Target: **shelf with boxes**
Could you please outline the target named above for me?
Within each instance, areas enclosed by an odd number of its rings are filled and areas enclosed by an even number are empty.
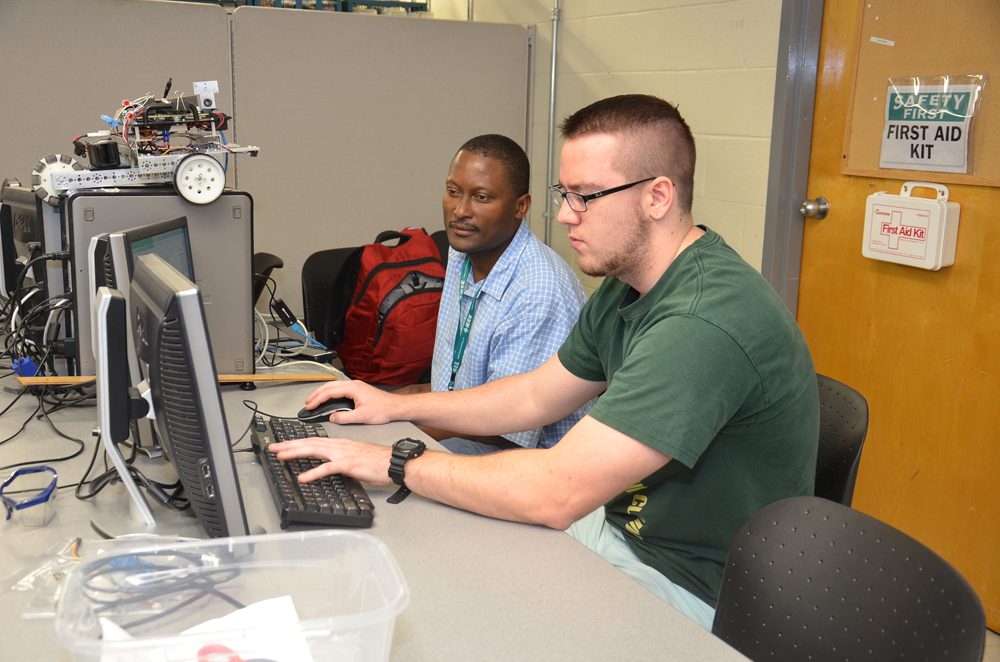
[[[235,6],[253,6],[349,12],[405,16],[403,15],[426,16],[430,11],[430,1],[383,0],[235,0]]]

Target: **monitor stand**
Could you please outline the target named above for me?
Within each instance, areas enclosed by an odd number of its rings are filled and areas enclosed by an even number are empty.
[[[101,286],[95,299],[94,316],[98,341],[96,385],[97,389],[98,435],[129,497],[104,504],[92,519],[92,527],[103,536],[112,537],[139,533],[204,538],[206,531],[193,513],[172,510],[164,504],[157,508],[158,513],[155,517],[149,503],[137,483],[121,453],[119,445],[124,445],[130,434],[137,451],[140,444],[139,435],[144,429],[150,433],[147,439],[151,442],[153,438],[149,417],[152,408],[148,393],[139,393],[129,387],[129,377],[124,353],[111,349],[123,347],[127,328],[124,296],[118,291]]]
[[[149,502],[133,478],[117,444],[106,435],[100,436],[106,453],[110,458],[126,490],[128,498],[124,499],[120,497],[101,503],[99,511],[91,518],[91,526],[100,535],[107,538],[115,538],[131,534],[146,534],[204,539],[206,534],[205,530],[192,511],[177,511],[164,506],[158,506],[155,517]],[[102,428],[109,429],[109,422],[101,420]],[[108,413],[103,410],[100,415],[103,419]]]
[[[158,459],[164,456],[158,437],[156,437],[151,421],[147,419],[140,419],[131,422],[131,437],[138,453],[150,459]]]
[[[122,499],[120,494],[115,494],[117,498],[104,500],[99,506],[99,512],[95,513],[91,520],[91,527],[104,538],[118,538],[130,535],[141,534],[200,539],[206,538],[206,531],[192,512],[170,510],[165,507],[157,508],[157,515],[153,517],[148,504],[140,492],[141,506],[130,494],[130,498]],[[148,512],[150,519],[145,518]]]

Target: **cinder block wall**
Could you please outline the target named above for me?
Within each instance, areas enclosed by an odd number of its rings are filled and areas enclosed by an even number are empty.
[[[557,67],[557,93],[556,114],[558,119],[599,98],[622,93],[652,93],[677,104],[694,131],[698,152],[694,208],[695,221],[714,228],[755,267],[761,263],[770,136],[781,0],[562,0]],[[533,209],[529,218],[537,235],[543,235],[546,148],[551,38],[552,0],[474,0],[474,20],[537,25],[531,152]],[[465,0],[435,0],[432,6],[437,19],[465,20],[468,4]],[[553,223],[552,246],[572,264],[574,259],[561,227]],[[583,277],[589,291],[596,287],[600,280]],[[558,140],[554,178],[558,176]]]

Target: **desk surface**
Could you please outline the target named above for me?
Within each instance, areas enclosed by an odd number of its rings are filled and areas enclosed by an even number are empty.
[[[411,603],[397,618],[391,659],[396,661],[455,660],[723,660],[744,658],[563,532],[495,520],[454,509],[413,494],[399,506],[386,503],[391,488],[367,486],[376,505],[375,524],[368,532],[384,541],[396,559],[411,590]],[[127,498],[121,484],[107,488],[94,502],[75,500],[71,489],[62,491],[54,503],[55,517],[44,527],[28,528],[17,520],[0,523],[0,578],[38,563],[39,556],[55,544],[79,536],[89,540],[97,537],[88,522],[104,500]],[[17,634],[5,638],[0,659],[68,660],[71,656],[54,642],[51,620],[23,620],[21,616],[31,595],[27,593],[4,593],[0,605],[0,620]],[[252,398],[264,412],[285,415],[298,410],[311,385],[264,386],[252,392],[226,387],[223,396],[234,440],[246,428],[251,413],[240,402]],[[253,453],[235,454],[250,526],[279,532],[278,517]],[[44,420],[33,420],[21,435],[0,447],[0,465],[66,454],[73,444],[60,440]],[[51,416],[59,429],[86,441],[86,451],[72,461],[58,463],[61,484],[74,483],[83,473],[93,451],[96,408],[88,407],[59,411]],[[403,436],[419,436],[438,447],[408,423],[397,423],[381,426],[329,426],[330,435],[387,443]],[[26,395],[0,419],[0,439],[14,433],[34,409],[37,399]],[[15,395],[0,394],[1,410]],[[238,448],[250,445],[245,438]]]

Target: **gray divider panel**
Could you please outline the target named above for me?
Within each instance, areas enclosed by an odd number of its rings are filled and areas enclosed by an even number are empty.
[[[282,256],[286,267],[274,272],[282,298],[296,311],[301,313],[300,270],[305,258],[316,250],[371,242],[380,230],[422,225],[430,232],[442,227],[441,201],[448,165],[456,149],[468,138],[483,133],[503,133],[523,144],[526,138],[529,62],[528,29],[519,26],[250,7],[240,7],[233,13],[238,138],[261,146],[260,156],[238,164],[239,187],[252,193],[255,203],[255,248]]]
[[[222,7],[187,3],[113,0],[0,0],[0,133],[0,178],[15,178],[30,186],[32,169],[42,157],[51,154],[73,155],[72,139],[79,134],[108,128],[99,115],[113,113],[122,99],[150,93],[160,96],[169,77],[173,79],[172,89],[191,94],[193,81],[218,80],[220,90],[216,100],[220,110],[229,113],[233,107],[229,16]]]

